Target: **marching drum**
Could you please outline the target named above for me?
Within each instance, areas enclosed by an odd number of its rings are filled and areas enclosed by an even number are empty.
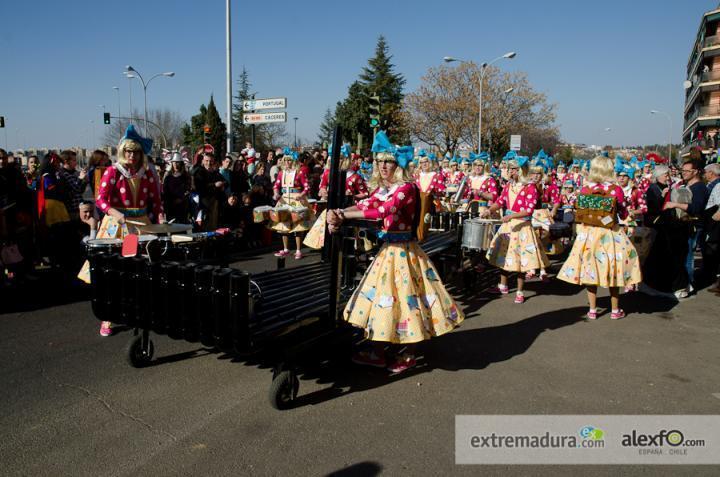
[[[289,210],[291,210],[291,219],[293,223],[297,223],[302,222],[308,217],[308,207],[293,207]]]
[[[282,206],[278,207],[270,208],[269,214],[270,220],[275,223],[290,222],[292,219],[291,208],[286,206]]]
[[[88,256],[93,256],[102,252],[115,253],[119,253],[121,252],[123,240],[118,238],[98,238],[87,240],[86,244]]]
[[[270,219],[270,212],[272,208],[271,206],[260,206],[253,209],[253,219],[255,223],[261,223],[266,221]]]
[[[463,225],[462,248],[470,250],[488,250],[491,242],[495,234],[501,225],[501,221],[494,219],[486,219],[474,218],[463,221]]]
[[[562,210],[562,222],[569,224],[574,223],[575,219],[575,213],[574,209],[570,208],[569,208]]]

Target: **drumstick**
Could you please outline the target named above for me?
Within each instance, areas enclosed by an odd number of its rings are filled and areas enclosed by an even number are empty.
[[[147,224],[138,221],[128,220],[126,218],[125,222],[128,224],[139,226],[146,226]]]

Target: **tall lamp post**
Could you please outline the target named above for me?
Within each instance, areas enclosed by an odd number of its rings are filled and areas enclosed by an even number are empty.
[[[485,62],[481,64],[480,74],[479,97],[479,111],[478,118],[479,122],[478,129],[478,152],[482,152],[482,113],[483,85],[484,79],[487,69],[487,67],[502,59],[511,59],[516,56],[516,52],[509,52],[489,62]],[[447,56],[442,59],[447,63],[454,62],[468,63],[468,61],[453,57]]]
[[[132,97],[132,80],[136,76],[126,71],[124,73],[128,80],[129,102],[129,107],[130,111],[128,117],[130,118],[130,122],[132,123],[134,111],[133,112]]]
[[[117,95],[118,109],[118,118],[122,117],[121,116],[120,94],[120,88],[117,86],[113,86],[112,89],[116,91]]]
[[[173,72],[165,72],[156,74],[153,76],[146,82],[140,73],[136,70],[130,65],[126,65],[126,71],[131,73],[140,80],[143,86],[144,94],[144,132],[145,136],[148,136],[147,107],[147,88],[152,80],[160,76],[172,77],[176,74]]]
[[[297,117],[295,117],[293,118],[294,122],[294,146],[296,150],[298,148],[297,137],[297,122],[299,118]]]
[[[670,131],[669,132],[668,155],[668,159],[672,164],[672,120],[669,114],[665,112],[657,110],[651,110],[650,113],[653,114],[660,114],[665,115],[669,122]]]

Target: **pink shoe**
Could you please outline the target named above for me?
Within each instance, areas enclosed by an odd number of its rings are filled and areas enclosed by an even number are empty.
[[[506,295],[510,292],[508,287],[502,287],[498,285],[487,289],[487,293],[493,294],[496,295]]]
[[[373,352],[361,351],[356,353],[352,356],[351,361],[356,364],[375,367],[380,368],[384,368],[387,366],[386,359],[383,357],[375,355]]]
[[[411,356],[407,357],[402,357],[397,359],[392,365],[388,366],[388,370],[393,374],[398,374],[403,372],[415,366],[416,362],[415,358]]]
[[[596,309],[590,309],[587,314],[587,319],[592,320],[597,320],[598,317]]]
[[[525,302],[525,298],[524,295],[516,295],[514,302],[516,304],[522,304]]]
[[[618,309],[618,310],[612,312],[611,314],[611,318],[612,320],[616,320],[624,318],[626,316],[624,311],[622,309]]]
[[[277,252],[274,255],[277,257],[283,258],[288,256],[290,254],[289,250],[281,250]]]
[[[102,321],[101,324],[100,331],[100,335],[104,337],[111,336],[112,334],[112,323],[107,321]]]
[[[297,260],[299,260],[303,258],[303,255],[301,251],[297,251],[294,255],[294,258]]]

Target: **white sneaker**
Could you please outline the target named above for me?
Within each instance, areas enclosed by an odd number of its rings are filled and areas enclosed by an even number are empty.
[[[688,290],[684,289],[682,289],[674,292],[675,297],[678,299],[678,300],[687,298],[689,295],[689,294]]]

